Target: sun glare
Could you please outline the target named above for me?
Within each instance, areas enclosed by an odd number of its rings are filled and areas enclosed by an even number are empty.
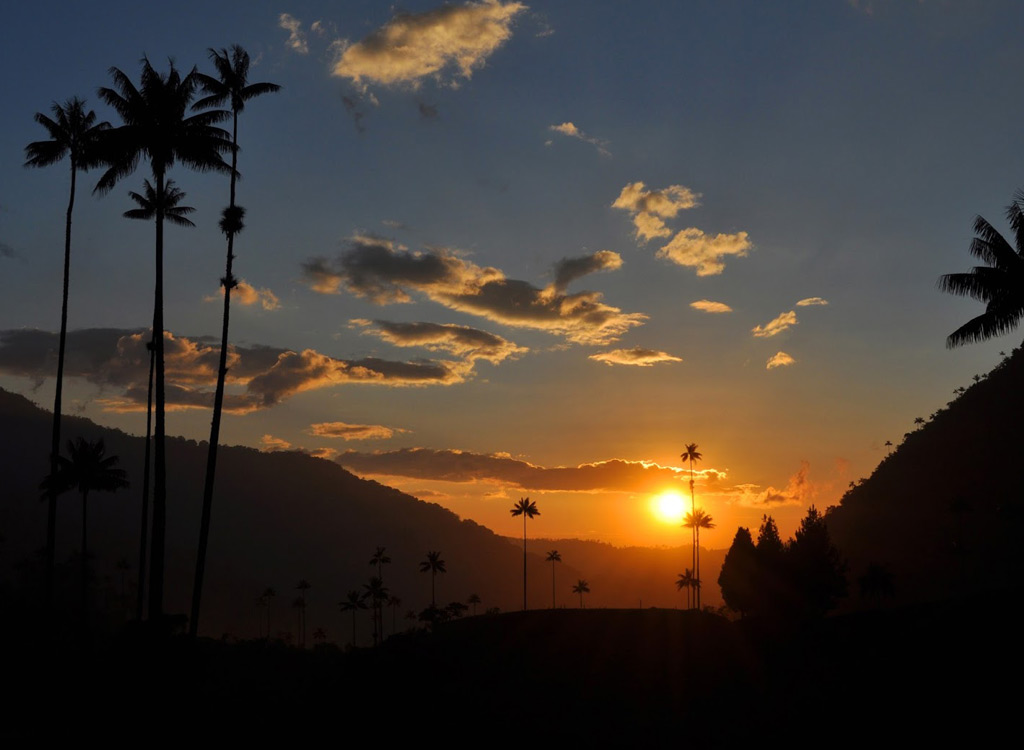
[[[680,492],[670,489],[662,492],[652,498],[651,507],[653,513],[661,522],[675,524],[681,523],[686,511],[686,500]]]

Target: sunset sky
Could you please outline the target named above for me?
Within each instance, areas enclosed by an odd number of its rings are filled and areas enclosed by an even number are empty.
[[[755,527],[766,512],[790,535],[809,504],[836,504],[850,481],[868,475],[895,442],[1021,341],[1018,334],[949,352],[945,336],[982,309],[980,304],[938,293],[937,276],[971,267],[967,250],[976,213],[1006,231],[1003,210],[1024,182],[1022,3],[978,0],[808,0],[804,2],[404,2],[268,2],[204,3],[20,3],[0,11],[0,96],[0,385],[51,409],[59,312],[68,165],[24,170],[24,146],[47,135],[32,116],[76,94],[117,126],[96,94],[115,65],[137,82],[140,59],[213,73],[206,49],[241,44],[253,57],[250,80],[280,83],[283,91],[251,101],[240,119],[239,201],[247,210],[246,228],[236,241],[236,274],[246,282],[233,304],[231,340],[236,346],[222,443],[334,455],[344,466],[514,536],[522,529],[507,511],[523,495],[538,503],[530,535],[596,538],[617,544],[679,544],[689,535],[651,512],[652,498],[666,488],[687,489],[679,455],[688,442],[699,445],[697,500],[718,523],[701,542],[726,548],[738,524]],[[99,172],[80,178],[74,226],[65,410],[137,434],[145,430],[145,330],[152,317],[153,226],[120,218],[148,174],[145,165],[102,198],[89,195]],[[195,208],[196,229],[167,228],[166,279],[170,434],[208,438],[225,246],[216,224],[229,190],[224,176],[196,174],[178,165],[169,173]]]

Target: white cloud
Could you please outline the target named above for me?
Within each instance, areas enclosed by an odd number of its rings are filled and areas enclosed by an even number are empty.
[[[788,311],[781,314],[763,326],[759,325],[752,329],[752,333],[756,337],[768,338],[773,337],[787,330],[792,326],[798,323],[795,311]]]
[[[293,51],[304,55],[309,53],[309,48],[305,33],[301,30],[301,21],[286,13],[280,14],[278,23],[279,27],[289,32],[289,37],[286,43]]]
[[[768,360],[766,365],[766,369],[773,369],[779,367],[791,365],[795,363],[795,359],[785,352],[779,351]]]
[[[732,312],[732,308],[724,303],[703,299],[690,303],[690,307],[708,313],[727,313]]]
[[[672,240],[658,251],[658,257],[666,258],[679,265],[696,268],[698,276],[718,275],[724,270],[723,258],[730,255],[744,257],[752,246],[746,231],[733,234],[706,235],[702,230],[691,227],[678,232]]]

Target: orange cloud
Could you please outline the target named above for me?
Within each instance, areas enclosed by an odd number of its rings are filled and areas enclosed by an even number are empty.
[[[661,351],[639,347],[628,349],[617,349],[590,355],[590,359],[610,365],[629,365],[647,367],[657,363],[668,362],[682,362],[682,359]]]
[[[820,297],[811,297],[800,300],[795,304],[798,306],[828,306],[828,301]]]
[[[752,329],[752,332],[755,337],[761,337],[766,338],[773,337],[787,330],[792,326],[798,323],[795,311],[788,311],[781,314],[763,326],[759,325]]]
[[[662,220],[674,218],[680,210],[688,209],[699,205],[700,194],[680,185],[672,185],[661,190],[655,189],[648,190],[643,182],[638,181],[625,186],[611,206],[629,212],[634,222],[637,238],[645,242],[656,237],[668,237],[671,233]]]
[[[549,126],[549,130],[559,133],[565,136],[577,139],[590,144],[596,147],[599,153],[605,156],[611,155],[608,149],[608,141],[603,139],[590,136],[582,131],[573,122],[563,122],[562,124]]]
[[[288,441],[274,437],[269,434],[264,434],[261,439],[261,443],[263,450],[268,452],[285,451],[289,450],[293,447]]]
[[[766,369],[773,369],[778,367],[787,366],[795,363],[795,359],[785,352],[779,351],[768,360],[766,365]]]
[[[374,335],[395,346],[402,347],[422,347],[431,351],[444,351],[471,361],[482,359],[496,364],[508,358],[518,356],[528,351],[527,347],[521,347],[495,334],[466,326],[422,322],[404,323],[378,320],[352,319],[350,325],[365,328],[363,334]]]
[[[727,313],[732,312],[732,308],[726,304],[705,299],[703,299],[690,303],[691,308],[710,313]]]
[[[370,425],[350,424],[342,422],[325,422],[310,425],[310,434],[319,437],[335,438],[347,441],[356,440],[390,439],[396,432],[403,433],[408,431],[400,428],[391,428],[381,425]]]
[[[697,268],[697,276],[719,275],[725,269],[723,258],[730,255],[744,257],[753,246],[746,231],[733,234],[706,235],[702,230],[692,227],[679,231],[672,240],[657,252],[658,257],[665,258],[679,265]]]
[[[240,280],[232,293],[232,299],[244,306],[252,306],[258,304],[265,310],[270,311],[278,309],[280,305],[278,297],[268,288],[257,289],[244,280]],[[223,298],[224,290],[222,285],[218,293],[204,298],[206,302],[216,301]]]

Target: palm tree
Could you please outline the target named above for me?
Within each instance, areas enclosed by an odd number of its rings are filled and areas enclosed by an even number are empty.
[[[151,458],[152,408],[154,380],[155,350],[151,331],[151,339],[145,344],[149,355],[149,370],[147,394],[147,413],[143,477],[140,542],[139,562],[136,607],[136,620],[142,622],[144,610],[145,579],[147,555],[149,497]]]
[[[190,624],[190,633],[195,637],[197,630],[211,515],[218,446],[227,370],[228,338],[231,290],[238,284],[232,273],[234,237],[243,229],[244,209],[236,204],[236,193],[238,138],[238,116],[244,109],[246,102],[260,95],[278,91],[280,86],[269,83],[248,84],[249,54],[242,48],[235,44],[230,51],[209,49],[209,55],[217,71],[218,78],[197,73],[199,84],[207,95],[194,104],[194,109],[222,106],[230,102],[232,118],[232,139],[229,206],[223,211],[220,227],[227,238],[226,268],[222,283],[224,290],[222,333],[205,479],[201,524],[194,583]]]
[[[684,573],[679,574],[676,582],[677,590],[686,589],[687,601],[687,609],[691,609],[691,595],[695,578],[691,569],[687,568]]]
[[[579,594],[580,598],[580,608],[584,608],[583,601],[583,593],[590,593],[589,583],[583,579],[579,579],[577,583],[572,587],[572,591]]]
[[[481,599],[479,595],[475,593],[471,593],[467,599],[467,603],[472,606],[473,615],[476,616],[476,609],[477,605],[481,603]]]
[[[387,601],[387,606],[392,608],[393,629],[393,633],[397,633],[396,616],[397,618],[397,609],[402,605],[402,601],[398,596],[390,595]]]
[[[374,624],[374,645],[383,642],[382,619],[382,611],[384,602],[386,601],[389,593],[388,589],[385,587],[381,578],[375,576],[371,578],[367,584],[364,584],[364,597],[369,598],[372,604],[372,609]]]
[[[431,603],[431,607],[436,607],[435,588],[435,579],[437,573],[446,573],[445,561],[440,558],[440,551],[428,551],[426,560],[420,562],[419,566],[420,572],[431,572],[431,590],[432,596]]]
[[[697,451],[698,446],[695,444],[687,444],[684,451],[681,455],[681,459],[684,463],[689,462],[689,466],[690,476],[689,483],[691,499],[691,513],[695,512],[695,497],[693,471],[693,462],[698,461],[702,459],[702,454]],[[696,536],[695,532],[691,532],[692,553],[691,553],[693,570],[697,569],[697,558]]]
[[[306,641],[306,591],[312,587],[305,579],[301,579],[295,588],[300,592],[300,598],[301,602],[300,609],[300,647],[305,649]]]
[[[109,166],[100,179],[95,190],[102,193],[108,192],[121,179],[133,173],[143,155],[148,159],[155,182],[154,195],[164,196],[167,171],[178,161],[198,171],[231,171],[221,156],[234,148],[226,132],[214,125],[228,116],[227,111],[211,110],[189,115],[188,111],[200,82],[195,68],[183,78],[171,62],[167,75],[159,74],[144,57],[139,88],[118,68],[109,69],[115,86],[99,88],[99,97],[117,112],[123,124],[104,133],[104,159]],[[155,393],[156,397],[152,547],[150,571],[149,614],[151,619],[160,619],[163,613],[163,588],[166,524],[165,381],[163,306],[163,207],[158,205],[155,214],[156,233],[155,248],[156,261],[153,336],[155,347]]]
[[[526,498],[521,498],[513,507],[510,512],[513,517],[523,515],[523,610],[527,610],[527,567],[526,526],[527,520],[541,514],[540,513],[535,503]]]
[[[698,509],[692,513],[688,513],[684,518],[683,527],[691,528],[695,536],[695,546],[696,554],[695,558],[694,579],[697,583],[696,590],[696,608],[699,610],[701,606],[700,589],[699,540],[699,532],[701,528],[708,529],[714,528],[713,518],[702,509]]]
[[[83,617],[86,611],[88,582],[87,503],[88,494],[92,491],[114,492],[118,489],[128,487],[125,470],[116,468],[120,460],[116,455],[106,456],[106,449],[102,438],[92,442],[80,437],[67,443],[67,457],[60,456],[56,482],[50,485],[57,490],[77,489],[82,495],[81,570]]]
[[[263,592],[262,597],[265,601],[267,610],[266,614],[267,624],[267,638],[269,642],[271,634],[271,607],[272,601],[276,596],[276,591],[271,587],[267,587]]]
[[[974,225],[975,236],[968,251],[987,265],[974,267],[970,272],[942,275],[938,281],[939,290],[953,294],[971,297],[986,304],[985,312],[969,321],[949,335],[946,340],[947,349],[970,343],[977,343],[1012,331],[1024,316],[1024,192],[1018,190],[1013,201],[1006,209],[1006,218],[1014,234],[1014,247],[981,216],[976,217]]]
[[[339,606],[342,612],[351,611],[352,615],[352,647],[355,648],[356,640],[356,621],[355,617],[357,609],[367,609],[365,601],[367,595],[356,590],[352,590],[348,592],[346,599],[339,602]]]
[[[563,561],[558,550],[552,550],[547,553],[545,560],[552,563],[552,609],[556,608],[555,589],[555,563]]]
[[[101,162],[97,144],[101,133],[110,127],[108,122],[97,123],[94,111],[86,111],[84,100],[74,97],[63,104],[53,103],[51,109],[53,118],[37,112],[34,119],[48,132],[51,140],[31,142],[25,149],[26,167],[44,167],[58,163],[68,156],[71,170],[69,198],[66,214],[61,319],[51,436],[50,475],[56,475],[59,461],[62,402],[62,385],[66,343],[71,243],[71,224],[76,191],[77,172],[96,166]],[[47,492],[48,512],[44,592],[46,606],[50,607],[52,596],[56,525],[56,487]]]

